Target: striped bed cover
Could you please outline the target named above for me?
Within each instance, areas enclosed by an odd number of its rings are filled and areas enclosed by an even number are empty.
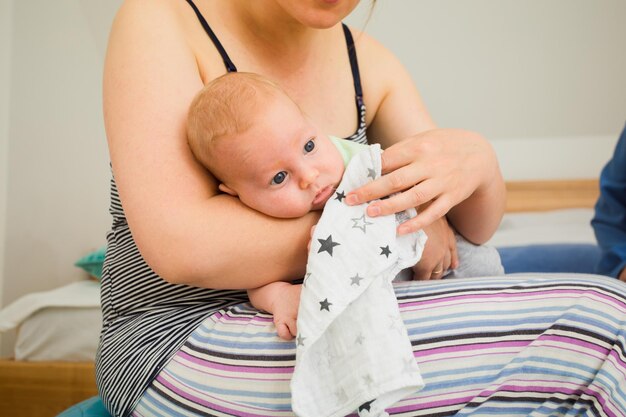
[[[402,315],[413,345],[414,355],[426,384],[423,390],[397,403],[386,411],[395,416],[626,416],[624,334],[626,327],[626,285],[617,280],[589,275],[561,274],[557,275],[531,275],[490,278],[399,283],[395,287]],[[271,316],[256,311],[248,304],[240,304],[217,312],[203,322],[163,369],[144,393],[134,410],[134,416],[168,415],[173,416],[291,416],[289,384],[295,361],[295,344],[276,338]]]

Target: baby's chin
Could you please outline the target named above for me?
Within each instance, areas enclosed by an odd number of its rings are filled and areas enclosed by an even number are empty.
[[[311,211],[314,211],[314,209],[304,208],[305,209],[283,210],[280,209],[276,210],[266,210],[261,212],[271,217],[284,219],[288,219],[299,218],[304,216]]]

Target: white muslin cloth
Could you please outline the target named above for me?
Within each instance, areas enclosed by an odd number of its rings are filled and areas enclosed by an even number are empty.
[[[293,410],[299,417],[344,416],[356,410],[360,416],[386,416],[385,409],[409,394],[422,389],[423,383],[398,306],[391,282],[401,269],[415,265],[420,258],[427,238],[423,231],[396,237],[396,225],[416,212],[370,218],[364,213],[367,205],[349,206],[345,204],[344,194],[382,175],[380,145],[371,145],[353,157],[334,196],[328,201],[311,241],[306,275],[303,284],[297,321],[298,333],[296,340],[296,363],[291,385]]]

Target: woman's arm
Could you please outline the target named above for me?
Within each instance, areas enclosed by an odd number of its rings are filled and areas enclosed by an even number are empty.
[[[218,194],[216,183],[194,159],[187,145],[185,128],[188,106],[203,84],[185,24],[197,24],[190,8],[179,8],[177,3],[163,0],[127,0],[116,16],[109,41],[104,73],[104,115],[109,148],[114,174],[129,225],[140,252],[152,269],[167,281],[211,288],[254,288],[276,280],[292,279],[303,274],[306,260],[306,247],[311,226],[317,221],[318,214],[313,213],[299,220],[282,220],[272,219],[245,207],[235,198]],[[216,74],[204,75],[210,79],[224,70],[220,61],[215,67]]]
[[[418,216],[406,223],[401,232],[408,232],[420,229],[447,214],[450,221],[457,231],[473,243],[483,243],[490,238],[498,225],[504,210],[505,188],[494,151],[488,142],[478,134],[462,130],[438,129],[428,114],[418,92],[405,68],[388,50],[365,35],[361,35],[364,66],[368,68],[367,77],[364,81],[366,91],[376,91],[378,105],[375,117],[370,126],[371,137],[379,141],[386,149],[383,155],[383,177],[355,191],[355,203],[367,201],[401,191],[399,195],[374,203],[368,210],[371,214],[377,207],[383,215],[432,202]]]

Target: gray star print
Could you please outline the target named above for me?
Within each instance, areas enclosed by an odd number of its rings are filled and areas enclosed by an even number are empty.
[[[411,373],[415,371],[416,371],[416,363],[414,359],[412,358],[407,358],[404,362],[403,373]]]
[[[331,305],[333,304],[327,301],[329,300],[327,298],[322,301],[319,302],[320,306],[320,311],[325,310],[330,311],[329,308],[330,304]]]
[[[347,402],[349,398],[348,397],[344,389],[342,388],[341,388],[333,393],[335,394],[335,395],[338,401],[338,402],[342,403]]]
[[[358,273],[354,276],[349,278],[351,279],[351,285],[355,285],[360,286],[360,281],[364,279],[363,277],[360,277]]]
[[[318,253],[325,252],[323,251],[328,252],[331,257],[333,254],[333,247],[340,245],[339,243],[335,242],[332,241],[332,235],[329,235],[328,238],[324,239],[318,239],[318,240],[321,245],[320,250],[319,248]]]
[[[390,321],[389,328],[396,331],[400,334],[402,334],[402,329],[400,321],[398,316],[387,315]]]
[[[341,192],[337,191],[336,194],[335,200],[338,200],[340,203],[345,198],[345,194],[342,190]]]
[[[366,228],[368,225],[372,225],[375,223],[369,222],[365,219],[365,215],[364,213],[361,217],[357,218],[350,218],[353,222],[352,228],[356,228],[361,229],[365,234],[366,232]]]
[[[306,338],[307,337],[303,337],[300,333],[297,338],[297,346],[304,346],[304,341]]]
[[[368,168],[368,174],[367,176],[372,179],[376,179],[376,171],[374,169],[370,168]]]
[[[389,245],[384,246],[386,247],[380,247],[381,251],[380,255],[384,255],[388,258],[391,253],[392,253],[389,248]]]

